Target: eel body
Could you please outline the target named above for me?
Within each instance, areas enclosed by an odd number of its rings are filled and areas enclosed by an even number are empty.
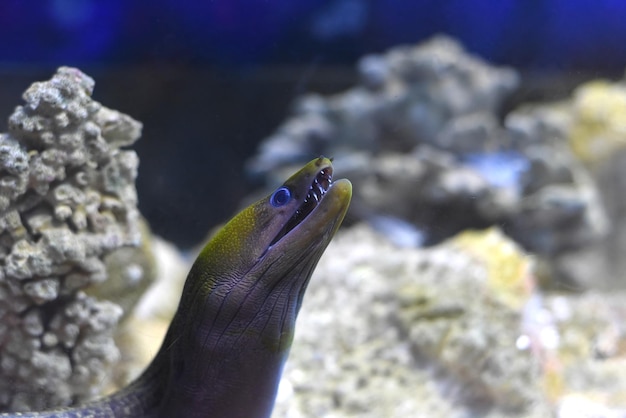
[[[332,182],[332,165],[330,159],[319,157],[306,165],[269,196],[244,209],[223,227],[206,245],[194,263],[186,280],[179,306],[159,351],[142,375],[127,387],[110,396],[83,406],[46,412],[0,413],[0,417],[93,418],[115,417],[142,418],[206,417],[223,418],[261,418],[270,416],[282,370],[293,338],[296,318],[310,277],[319,259],[341,223],[350,202],[352,191],[350,182],[344,179]]]

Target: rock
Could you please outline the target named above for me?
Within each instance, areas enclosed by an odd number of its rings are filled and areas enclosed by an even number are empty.
[[[543,399],[541,362],[530,349],[519,349],[515,343],[523,333],[523,308],[532,296],[532,262],[516,245],[497,230],[463,235],[429,249],[397,248],[364,224],[339,233],[321,260],[309,286],[298,321],[295,339],[282,381],[274,417],[404,417],[409,416],[450,417],[476,416],[487,417],[511,416],[544,417],[549,415],[550,407]]]
[[[135,186],[138,159],[134,151],[120,149],[138,139],[142,125],[128,116],[104,107],[90,97],[95,82],[77,69],[61,67],[50,81],[33,83],[22,96],[26,104],[17,107],[9,119],[9,132],[0,134],[0,280],[0,320],[4,327],[0,331],[0,411],[40,410],[82,402],[100,393],[120,355],[112,336],[122,315],[122,308],[113,302],[86,296],[83,290],[106,281],[108,272],[104,260],[111,260],[119,249],[137,246],[142,238]],[[123,279],[126,286],[136,280],[136,274],[128,274]]]

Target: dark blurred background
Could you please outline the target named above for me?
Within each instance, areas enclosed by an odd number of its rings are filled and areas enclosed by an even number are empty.
[[[95,98],[108,107],[125,112],[144,123],[143,137],[135,146],[141,160],[138,186],[141,209],[155,232],[184,247],[199,243],[211,226],[226,219],[235,210],[242,197],[255,186],[255,179],[246,178],[242,163],[255,152],[258,143],[279,125],[296,96],[307,91],[330,93],[342,91],[356,82],[354,67],[358,58],[367,53],[380,52],[401,43],[416,43],[441,32],[457,38],[470,51],[498,65],[514,66],[523,74],[523,88],[511,101],[557,99],[582,80],[599,77],[620,78],[626,65],[626,2],[622,0],[499,0],[218,0],[208,1],[161,0],[145,1],[117,0],[1,0],[0,11],[0,131],[6,131],[6,119],[20,100],[21,93],[31,82],[48,79],[59,65],[77,66],[96,80]]]

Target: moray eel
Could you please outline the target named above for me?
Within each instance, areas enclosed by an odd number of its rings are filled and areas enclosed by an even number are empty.
[[[293,338],[296,319],[309,279],[322,254],[343,220],[351,198],[352,184],[344,179],[332,182],[332,165],[329,159],[320,157],[307,164],[270,195],[246,208],[225,225],[206,245],[194,263],[186,280],[179,306],[160,349],[153,361],[138,379],[119,392],[84,406],[53,411],[5,414],[1,417],[34,417],[83,418],[87,417],[172,418],[202,417],[225,418],[261,418],[270,416],[282,370]]]

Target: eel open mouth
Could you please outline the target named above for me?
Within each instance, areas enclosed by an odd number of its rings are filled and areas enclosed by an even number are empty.
[[[321,201],[332,183],[332,167],[326,167],[318,172],[310,186],[307,194],[305,198],[291,218],[286,222],[284,226],[279,232],[270,245],[274,245],[276,243],[297,226],[314,210]]]

